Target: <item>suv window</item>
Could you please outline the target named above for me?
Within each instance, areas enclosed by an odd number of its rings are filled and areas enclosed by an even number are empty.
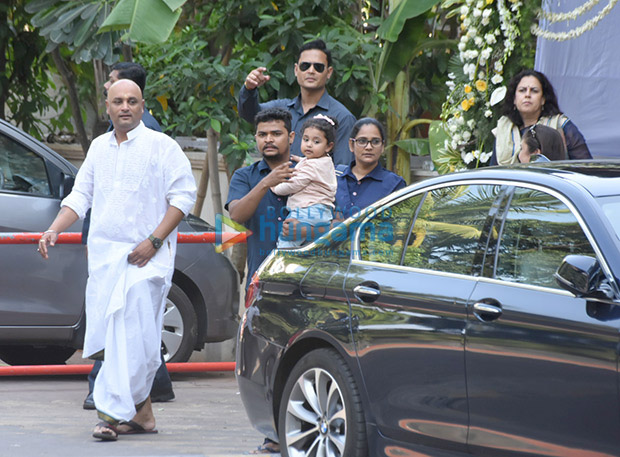
[[[553,276],[565,255],[574,254],[596,257],[593,249],[574,215],[564,203],[555,197],[541,191],[524,188],[515,188],[503,225],[496,263],[494,277],[502,280],[560,289]]]
[[[37,195],[50,196],[51,193],[44,160],[31,151],[4,135],[0,134],[0,190],[6,190],[20,192],[26,192]]]

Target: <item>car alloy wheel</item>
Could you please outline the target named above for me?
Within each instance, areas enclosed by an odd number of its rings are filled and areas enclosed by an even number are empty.
[[[332,349],[319,349],[306,354],[292,370],[284,389],[280,409],[279,422],[280,440],[282,455],[286,457],[306,456],[311,457],[352,457],[365,456],[367,451],[366,447],[365,422],[359,393],[351,372],[343,358]]]
[[[186,362],[190,357],[193,351],[197,341],[197,320],[196,313],[190,300],[180,287],[173,283],[166,301],[163,321],[162,338],[162,350],[165,362]]]

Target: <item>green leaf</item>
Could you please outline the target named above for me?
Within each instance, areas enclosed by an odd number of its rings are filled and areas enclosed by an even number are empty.
[[[445,141],[450,139],[450,138],[444,127],[443,121],[432,121],[429,127],[429,131],[428,135],[431,158],[438,168],[440,161],[438,160],[442,155],[440,151],[444,149]]]
[[[427,11],[442,0],[401,0],[397,7],[390,14],[382,24],[377,31],[380,38],[392,42],[396,42],[402,30],[406,20],[416,17]]]
[[[151,44],[160,43],[167,40],[180,16],[181,12],[180,8],[172,12],[164,0],[120,0],[112,10],[102,25],[99,29],[98,33],[115,30],[129,29],[128,38],[134,41]]]
[[[429,139],[415,138],[411,138],[409,139],[401,140],[394,142],[395,145],[412,155],[422,156],[423,155],[430,155],[429,143]]]
[[[212,118],[211,121],[211,127],[218,133],[222,132],[221,131],[222,126],[220,121],[214,118]]]

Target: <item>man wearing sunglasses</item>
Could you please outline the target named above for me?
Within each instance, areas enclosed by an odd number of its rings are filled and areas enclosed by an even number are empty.
[[[253,122],[255,116],[258,112],[268,108],[281,108],[286,109],[292,114],[292,127],[296,134],[291,150],[293,154],[301,156],[301,128],[306,120],[320,114],[335,118],[338,122],[336,143],[333,152],[333,159],[335,164],[349,165],[353,158],[348,146],[348,140],[352,127],[356,120],[346,107],[328,94],[326,90],[326,85],[333,72],[331,64],[331,54],[323,40],[314,40],[302,46],[300,50],[298,60],[294,68],[300,90],[300,95],[293,99],[277,99],[260,104],[258,100],[258,88],[265,84],[270,78],[265,67],[256,68],[249,73],[239,94],[238,109],[239,115],[248,122]]]

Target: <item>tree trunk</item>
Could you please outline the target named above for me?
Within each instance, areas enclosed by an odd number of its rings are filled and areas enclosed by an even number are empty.
[[[80,104],[75,81],[75,77],[65,62],[60,54],[59,48],[57,46],[52,52],[52,57],[67,89],[73,118],[75,123],[76,133],[83,150],[85,156],[86,156],[90,143],[87,136],[83,120],[81,114]]]
[[[94,59],[93,64],[96,92],[96,118],[95,125],[93,129],[93,138],[94,138],[106,132],[109,127],[109,119],[106,111],[104,91],[104,85],[108,78],[108,68],[101,59]]]
[[[193,212],[194,215],[200,217],[202,211],[208,185],[209,177],[209,155],[208,151],[205,155],[205,159],[203,165],[199,183],[197,191],[197,198]]]
[[[217,139],[217,135],[213,128],[209,128],[207,132],[208,148],[207,152],[208,162],[208,171],[211,184],[211,192],[214,214],[223,214],[222,200],[221,195],[219,176],[218,156]]]

